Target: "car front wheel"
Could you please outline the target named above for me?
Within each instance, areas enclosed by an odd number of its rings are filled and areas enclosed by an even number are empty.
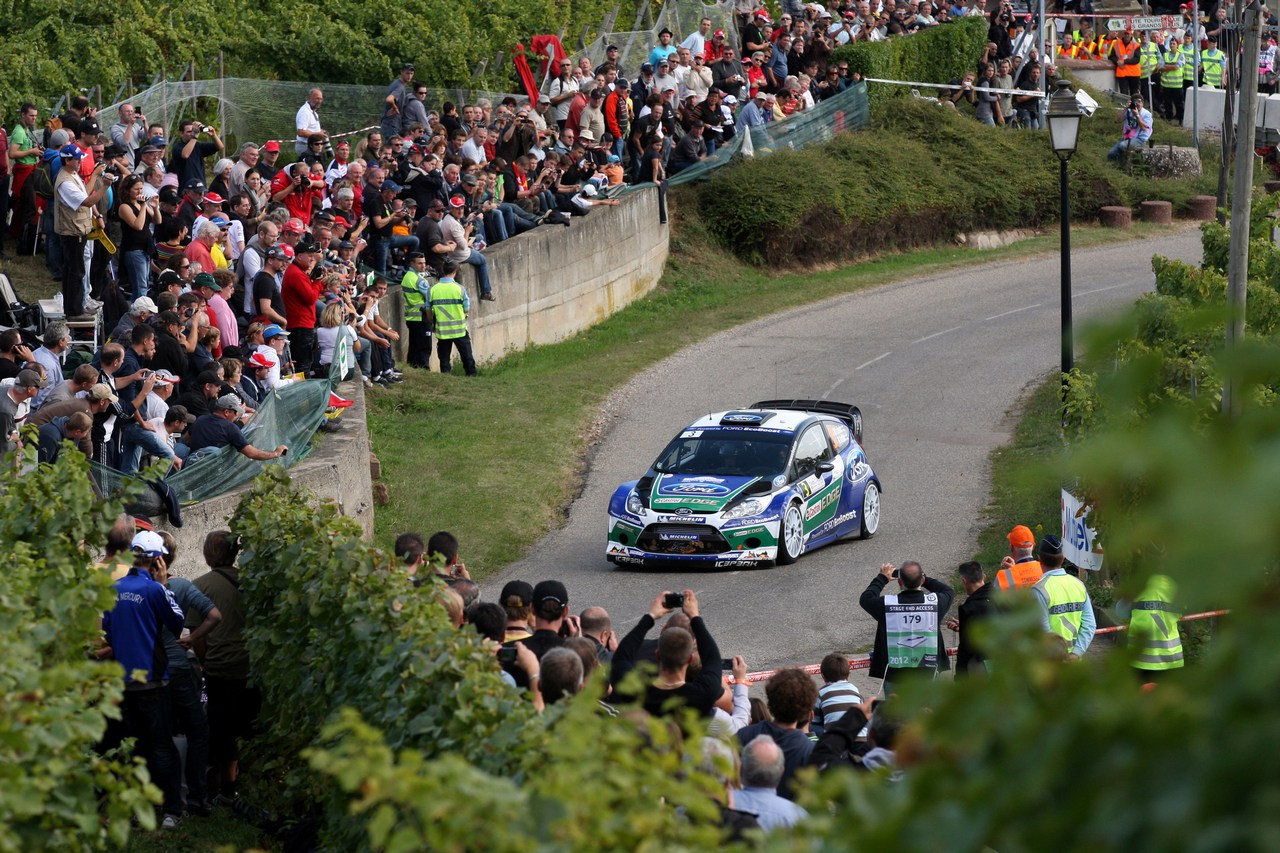
[[[788,565],[794,563],[803,552],[804,548],[804,520],[799,503],[792,503],[788,507],[783,516],[780,534],[777,559],[779,565]]]

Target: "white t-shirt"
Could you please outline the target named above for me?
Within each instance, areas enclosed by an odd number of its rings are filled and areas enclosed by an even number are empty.
[[[553,99],[567,93],[575,93],[579,91],[579,83],[571,76],[567,82],[557,77],[551,84],[549,96]],[[568,98],[563,101],[554,105],[555,117],[557,121],[566,121],[574,98]]]
[[[321,126],[318,115],[308,102],[304,102],[297,112],[295,120],[295,129],[304,129],[309,134],[320,132]],[[295,139],[295,152],[300,155],[306,153],[308,149],[308,138],[298,134]]]

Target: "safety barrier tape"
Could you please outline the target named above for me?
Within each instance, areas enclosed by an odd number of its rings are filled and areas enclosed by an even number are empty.
[[[962,86],[952,83],[930,83],[873,78],[862,78],[868,83],[880,83],[918,87],[955,90]],[[1047,93],[1036,90],[1005,89],[992,87],[981,87],[985,92],[1000,94],[1023,95],[1030,95],[1042,98],[1048,97]],[[973,88],[976,92],[979,87],[974,84]]]
[[[1186,615],[1180,618],[1179,622],[1185,622],[1228,615],[1230,610],[1216,610]],[[870,655],[859,655],[849,659],[850,670],[861,670],[870,668]],[[755,683],[768,680],[776,670],[749,672],[744,680],[748,683]],[[1127,626],[1122,625],[1098,629],[1096,634],[1107,634],[1121,632],[1127,630]],[[821,671],[821,666],[816,664],[800,667],[806,674],[819,675]],[[959,649],[953,648],[946,649],[948,656],[954,657]],[[732,683],[731,676],[728,680]]]

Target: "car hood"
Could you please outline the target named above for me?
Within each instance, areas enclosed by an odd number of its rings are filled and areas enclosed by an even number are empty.
[[[659,474],[655,478],[650,492],[649,505],[653,510],[667,512],[684,509],[700,513],[717,513],[742,494],[744,490],[761,479],[760,477]]]

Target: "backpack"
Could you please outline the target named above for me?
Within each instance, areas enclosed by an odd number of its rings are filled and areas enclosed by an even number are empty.
[[[52,160],[43,160],[30,175],[28,179],[36,196],[50,202],[54,197],[54,182],[51,169]]]

